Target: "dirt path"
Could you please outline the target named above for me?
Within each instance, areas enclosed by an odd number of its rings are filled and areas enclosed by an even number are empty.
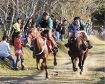
[[[73,72],[72,69],[72,65],[70,59],[70,58],[67,54],[64,56],[58,57],[58,66],[54,67],[55,68],[50,68],[48,69],[49,73],[49,78],[50,76],[49,80],[45,80],[44,76],[45,76],[44,72],[38,72],[37,74],[33,73],[32,75],[16,77],[0,77],[0,82],[1,80],[0,84],[10,84],[8,83],[15,84],[105,84],[105,48],[105,44],[95,44],[93,49],[89,51],[89,54],[87,58],[85,63],[83,75],[80,75],[79,73],[79,69],[77,72]]]

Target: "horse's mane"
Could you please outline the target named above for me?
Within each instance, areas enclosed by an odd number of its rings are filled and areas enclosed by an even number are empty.
[[[34,35],[35,36],[34,41],[35,48],[36,48],[38,52],[40,52],[43,46],[44,42],[42,37],[41,36],[41,32],[36,29],[38,28],[34,28],[32,32]]]
[[[32,28],[31,32],[32,30],[31,34],[32,34],[34,38],[36,38],[40,36],[41,36],[41,34],[38,30],[37,28]]]
[[[78,35],[78,36],[73,38],[72,41],[73,41],[70,46],[70,49],[73,51],[79,50],[83,41],[84,34],[85,33],[81,31]]]
[[[77,38],[77,41],[78,45],[77,43],[78,47],[79,48],[83,50],[87,50],[88,49],[87,46],[87,42],[86,44],[87,38],[86,32],[82,31],[80,31],[80,33]]]

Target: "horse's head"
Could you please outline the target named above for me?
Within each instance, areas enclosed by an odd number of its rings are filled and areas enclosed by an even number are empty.
[[[80,48],[82,43],[83,43],[83,41],[85,37],[85,33],[83,32],[79,32],[78,35],[75,36],[75,34],[73,37],[68,40],[70,40],[69,44],[70,42],[70,47],[75,48]]]
[[[80,32],[77,38],[77,44],[78,48],[83,48],[81,49],[86,50],[87,48],[87,42],[86,44],[87,37],[85,32],[84,31],[80,31]]]
[[[27,44],[30,46],[33,39],[37,38],[41,36],[39,31],[38,30],[38,29],[33,26],[33,27],[30,28],[27,34],[26,43]]]
[[[73,36],[69,38],[69,42],[68,40],[70,50],[74,50],[76,47],[77,42],[77,38],[74,36]]]

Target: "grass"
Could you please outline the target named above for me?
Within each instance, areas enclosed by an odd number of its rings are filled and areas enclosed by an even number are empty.
[[[28,48],[24,48],[24,59],[25,57],[24,63],[26,70],[21,71],[23,70],[16,71],[12,70],[11,70],[3,65],[0,64],[0,68],[1,66],[0,71],[0,76],[18,76],[22,75],[20,76],[25,75],[29,75],[33,73],[36,73],[37,72],[36,67],[35,59],[33,59],[32,54],[32,50],[31,52]],[[51,54],[49,55],[48,64],[48,68],[53,68],[53,61],[52,58],[53,60],[53,55]],[[59,49],[59,51],[57,55],[57,57],[64,56],[66,51],[66,50]],[[11,47],[11,51],[10,51],[13,57],[16,58],[14,54],[14,49],[12,45]],[[62,42],[58,44],[62,45],[64,43]],[[62,47],[61,45],[60,47]],[[20,64],[19,65],[20,67]]]
[[[93,48],[90,50],[93,52],[98,50],[99,51],[103,50],[104,48],[105,50],[105,41],[104,40],[100,40],[100,38],[95,36],[96,35],[90,35],[89,38],[90,40],[93,44]]]
[[[105,44],[105,41],[103,40],[101,40],[97,37],[93,35],[90,35],[89,38],[93,43],[94,44]]]
[[[31,74],[31,73],[36,71],[35,67],[36,69],[35,63],[35,59],[33,59],[32,55],[32,51],[30,49],[26,48],[24,48],[24,55],[25,61],[24,59],[24,64],[26,68],[27,69],[23,71],[21,70],[17,71],[11,70],[0,62],[0,75],[2,76],[6,75],[9,76],[22,75],[27,75]],[[14,50],[13,46],[10,46],[11,50],[10,51],[14,59],[16,59],[14,52]],[[0,29],[0,41],[2,38],[3,32],[1,28]],[[19,65],[20,65],[20,64],[19,63]]]
[[[1,65],[0,66],[3,68],[0,68],[0,75],[9,75],[7,76],[16,75],[26,75],[31,74],[34,70],[35,72],[35,61],[32,57],[32,51],[28,50],[30,49],[24,48],[24,55],[25,61],[24,59],[24,64],[27,70],[21,71],[22,70],[16,71],[10,70],[10,69]],[[11,51],[10,51],[12,55],[14,58],[15,60],[16,58],[14,54],[14,49],[11,45]],[[20,64],[19,63],[19,65],[20,65]]]

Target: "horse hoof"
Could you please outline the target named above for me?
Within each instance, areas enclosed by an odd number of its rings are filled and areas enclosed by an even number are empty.
[[[79,68],[73,68],[73,70],[75,73],[78,69]]]
[[[57,62],[54,62],[54,66],[57,66]]]
[[[48,80],[50,78],[46,77],[45,80]]]
[[[82,71],[80,71],[80,75],[82,75]]]

